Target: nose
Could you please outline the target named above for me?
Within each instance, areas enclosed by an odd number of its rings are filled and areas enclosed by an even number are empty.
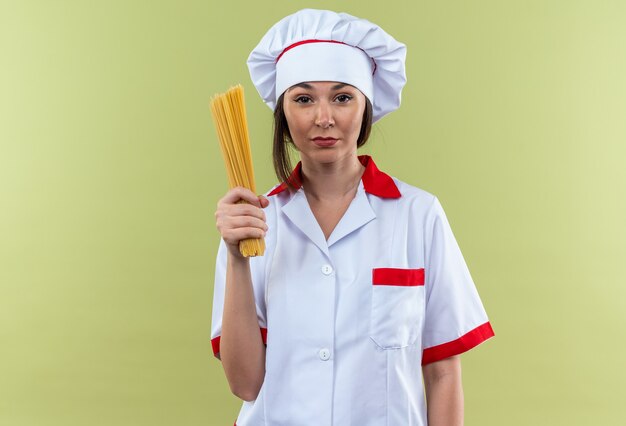
[[[320,127],[324,129],[332,127],[335,124],[332,112],[332,107],[326,102],[319,102],[317,106],[315,121],[315,125]]]

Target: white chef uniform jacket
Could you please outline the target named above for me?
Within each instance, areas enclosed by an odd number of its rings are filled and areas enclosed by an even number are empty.
[[[494,335],[485,311],[440,203],[435,196],[391,177],[378,170],[370,156],[359,156],[366,168],[355,197],[327,241],[313,214],[302,189],[290,191],[283,182],[267,195],[270,203],[265,210],[268,226],[265,255],[249,260],[260,332],[266,345],[266,370],[263,384],[256,401],[244,402],[236,422],[236,426],[388,426],[420,426],[428,424],[422,377],[422,365],[464,352]],[[211,337],[214,354],[219,357],[227,252],[223,240],[217,253]],[[298,186],[301,163],[290,177]]]

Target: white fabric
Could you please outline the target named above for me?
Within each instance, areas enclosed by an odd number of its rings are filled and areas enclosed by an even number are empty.
[[[427,422],[421,365],[423,349],[454,341],[489,321],[440,203],[433,195],[395,179],[401,198],[383,198],[367,193],[362,182],[354,199],[327,241],[308,204],[302,188],[295,192],[285,191],[269,197],[270,204],[265,210],[268,226],[265,256],[250,259],[259,326],[267,329],[266,376],[256,402],[244,402],[236,424],[240,426],[350,426],[425,426]],[[372,284],[373,268],[425,269],[425,285],[408,287]],[[220,337],[225,279],[226,250],[222,240],[217,260],[211,338]]]
[[[282,93],[295,84],[307,81],[334,81],[348,83],[356,87],[372,102],[374,101],[373,92],[373,62],[362,50],[343,44],[320,42],[301,45],[287,51],[276,64],[276,81],[275,98],[278,99]]]
[[[374,122],[400,106],[401,92],[406,82],[405,66],[406,46],[397,41],[378,26],[366,20],[346,14],[324,10],[304,9],[282,19],[269,30],[250,54],[247,62],[252,80],[263,100],[271,109],[275,109],[277,99],[284,91],[289,83],[294,84],[307,81],[336,81],[350,84],[360,89],[372,101]],[[346,44],[322,43],[301,44],[289,50],[276,62],[286,48],[304,40],[330,40]],[[314,52],[315,62],[308,60],[304,63],[300,62],[306,55],[296,53],[301,49]],[[355,52],[344,57],[336,54],[346,51],[349,47]],[[280,64],[288,55],[296,55],[286,64]],[[363,55],[357,62],[353,62],[360,51]],[[371,76],[372,64],[375,64],[375,73]],[[277,65],[281,70],[277,77]]]

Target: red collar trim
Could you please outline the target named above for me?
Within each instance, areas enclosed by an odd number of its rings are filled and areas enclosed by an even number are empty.
[[[358,157],[361,164],[365,166],[365,170],[362,176],[362,181],[366,192],[373,195],[383,198],[400,198],[401,194],[392,178],[388,175],[378,169],[371,157],[368,155],[362,155]],[[297,191],[302,185],[301,180],[301,162],[298,162],[288,179]],[[268,194],[268,196],[273,196],[283,191],[288,188],[287,183],[283,182]]]

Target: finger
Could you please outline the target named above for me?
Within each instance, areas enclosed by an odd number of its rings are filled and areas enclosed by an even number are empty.
[[[242,228],[229,229],[222,234],[224,241],[230,244],[237,244],[239,241],[250,238],[264,238],[266,232],[261,229],[250,227],[246,227]]]
[[[267,231],[268,227],[266,223],[261,219],[249,216],[237,216],[229,219],[224,225],[234,229],[239,228],[257,228]]]
[[[230,229],[245,227],[257,227],[264,230],[268,229],[266,222],[264,213],[262,210],[250,205],[238,205],[232,207],[234,208],[226,212],[222,211],[216,213],[216,226],[220,233],[222,234]],[[256,209],[250,214],[240,214],[242,210],[246,210],[248,209]],[[233,212],[233,210],[239,210],[239,212]],[[247,207],[247,209],[243,209],[240,207]]]
[[[216,217],[227,217],[248,216],[255,217],[260,219],[265,220],[266,218],[265,212],[260,208],[249,204],[232,204],[223,206],[216,211]]]
[[[235,187],[228,191],[224,197],[219,201],[221,202],[231,204],[237,203],[238,201],[243,200],[260,208],[260,204],[257,195],[249,189],[242,187]]]

